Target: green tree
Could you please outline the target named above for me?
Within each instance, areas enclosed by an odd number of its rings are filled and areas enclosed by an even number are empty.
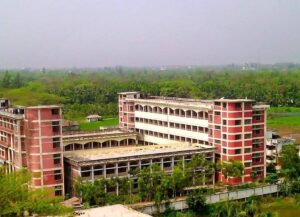
[[[239,161],[233,160],[229,160],[231,161],[226,161],[220,162],[218,163],[218,167],[221,171],[225,178],[230,177],[238,177],[238,178],[242,176],[243,174],[244,169],[244,165]]]
[[[62,198],[54,198],[49,195],[53,193],[48,189],[31,189],[29,185],[31,178],[30,174],[25,170],[21,170],[15,171],[8,174],[4,172],[5,168],[1,167],[0,170],[0,216],[23,216],[26,211],[31,215],[33,214],[46,215],[60,215],[69,213],[73,210],[62,205],[61,204]]]
[[[12,87],[16,88],[20,88],[22,85],[22,79],[19,72],[14,76],[16,77],[12,80],[11,85]]]
[[[186,166],[185,170],[186,172],[187,180],[189,180],[191,181],[190,185],[199,185],[199,184],[204,186],[205,184],[206,175],[212,175],[214,172],[214,164],[211,162],[205,159],[205,156],[202,154],[198,154],[200,155],[193,156],[191,160]]]
[[[193,210],[195,212],[199,213],[206,212],[207,208],[206,202],[206,198],[202,190],[203,189],[197,189],[188,194],[186,201],[187,204],[189,208]]]
[[[300,177],[300,158],[298,154],[298,152],[295,146],[291,144],[292,145],[284,145],[280,154],[281,169],[281,173],[283,177],[287,178],[289,180],[294,180],[298,178],[299,175]]]
[[[2,87],[7,88],[11,86],[11,76],[8,71],[6,71],[3,78],[2,79],[2,83],[1,81]]]
[[[182,195],[184,187],[188,186],[187,185],[187,179],[185,175],[182,167],[182,163],[180,163],[174,167],[174,170],[172,174],[172,181],[173,197],[174,197],[179,193],[181,195]]]

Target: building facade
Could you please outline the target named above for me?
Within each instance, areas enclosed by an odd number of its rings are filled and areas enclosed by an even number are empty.
[[[61,146],[62,142],[61,111],[61,107],[57,106],[43,106],[21,107],[10,108],[8,104],[7,105],[3,105],[0,111],[0,133],[1,137],[0,144],[0,163],[6,166],[8,172],[23,168],[28,169],[32,174],[31,186],[34,188],[39,188],[43,187],[52,188],[55,195],[64,195],[63,162],[63,155]]]
[[[141,98],[139,92],[123,92],[119,94],[119,122],[122,129],[134,130],[138,133],[139,141],[145,145],[173,143],[175,141],[204,144],[209,145],[216,148],[216,161],[224,161],[237,160],[242,162],[245,167],[243,176],[240,178],[229,177],[225,178],[222,174],[218,174],[219,181],[235,184],[247,182],[251,182],[251,177],[262,178],[266,176],[266,158],[265,154],[266,142],[266,113],[267,105],[256,104],[254,100],[244,99],[231,99],[201,100],[161,97],[155,97]]]
[[[268,131],[267,133],[266,150],[266,162],[269,164],[275,164],[275,165],[279,164],[279,159],[281,150],[284,145],[295,144],[296,139],[295,139],[291,137],[280,137],[277,133],[272,131]]]

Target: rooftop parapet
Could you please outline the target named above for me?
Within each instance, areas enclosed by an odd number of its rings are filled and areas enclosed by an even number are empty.
[[[172,144],[163,145],[143,146],[139,145],[133,146],[107,148],[87,150],[73,151],[64,153],[64,157],[74,162],[78,163],[90,161],[95,161],[120,160],[120,158],[128,158],[132,157],[135,158],[139,158],[144,156],[149,155],[156,157],[161,154],[179,154],[183,152],[191,152],[195,153],[210,152],[214,152],[215,148],[211,146],[198,144],[184,143],[176,143]]]

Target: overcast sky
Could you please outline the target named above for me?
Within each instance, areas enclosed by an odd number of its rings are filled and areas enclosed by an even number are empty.
[[[188,65],[203,65],[257,62],[264,63],[287,62],[300,62],[300,0],[294,0],[0,0],[0,68],[29,67],[97,67],[121,65],[128,66]]]

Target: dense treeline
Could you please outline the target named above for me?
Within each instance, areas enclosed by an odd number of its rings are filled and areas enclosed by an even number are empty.
[[[300,106],[300,69],[280,70],[268,69],[257,71],[235,71],[225,70],[212,71],[201,69],[173,69],[163,71],[151,69],[132,69],[119,67],[97,70],[84,70],[76,72],[68,71],[45,71],[47,70],[33,72],[23,71],[8,71],[0,73],[0,96],[12,99],[13,103],[26,105],[59,103],[64,104],[65,112],[69,118],[73,118],[77,116],[82,116],[91,113],[99,113],[103,115],[112,115],[117,113],[117,92],[137,90],[146,95],[160,95],[176,97],[186,97],[206,99],[210,99],[223,97],[232,98],[251,98],[268,103],[273,106]]]

